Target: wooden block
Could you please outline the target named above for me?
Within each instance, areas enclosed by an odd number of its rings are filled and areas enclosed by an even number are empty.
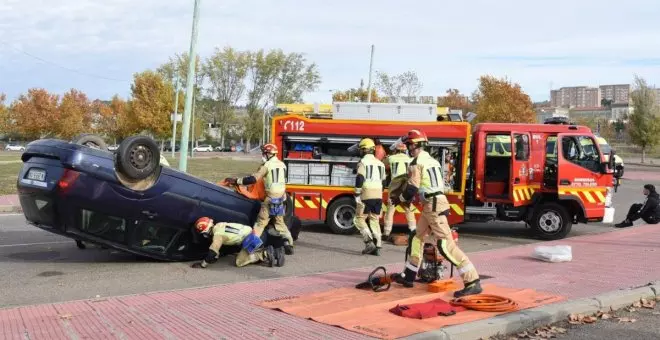
[[[431,292],[437,293],[438,292],[443,292],[451,290],[456,290],[460,288],[454,279],[446,279],[444,280],[438,280],[428,284],[428,291]]]

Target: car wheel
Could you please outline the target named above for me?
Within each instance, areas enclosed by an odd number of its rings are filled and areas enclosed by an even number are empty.
[[[355,212],[355,205],[353,199],[349,197],[342,197],[332,203],[327,211],[326,223],[335,234],[353,234],[357,229],[354,224]]]
[[[122,141],[116,153],[115,164],[117,171],[129,178],[135,180],[145,179],[151,175],[158,169],[160,160],[160,152],[156,143],[152,138],[145,136],[132,136]]]
[[[97,149],[108,151],[107,145],[103,139],[100,136],[92,134],[82,134],[75,137],[72,141],[72,143],[86,146]]]
[[[572,227],[572,221],[567,210],[564,206],[553,202],[545,203],[536,209],[532,218],[531,223],[532,228],[538,237],[545,240],[556,240],[566,238]]]

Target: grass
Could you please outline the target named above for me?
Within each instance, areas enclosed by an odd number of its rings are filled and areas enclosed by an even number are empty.
[[[258,160],[232,160],[228,158],[221,158],[190,159],[188,161],[187,172],[194,176],[198,177],[213,183],[220,181],[227,177],[236,177],[249,175],[255,171],[260,163]],[[22,166],[21,162],[3,163],[0,162],[0,195],[7,195],[16,194],[16,183],[18,174]],[[167,157],[168,161],[172,167],[178,168],[178,158],[174,159]],[[0,161],[5,160],[0,157]]]

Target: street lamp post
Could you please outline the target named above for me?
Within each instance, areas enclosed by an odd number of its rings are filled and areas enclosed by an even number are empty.
[[[178,109],[178,94],[180,90],[180,83],[178,75],[177,74],[176,80],[177,86],[176,84],[175,100],[175,104],[173,120],[173,129],[172,142],[171,146],[172,148],[172,152],[171,154],[173,159],[175,156],[176,134],[177,128],[176,130],[177,125]]]
[[[194,90],[196,55],[196,46],[198,31],[198,16],[200,0],[195,0],[194,5],[193,20],[190,49],[189,54],[189,62],[187,75],[185,103],[184,110],[180,156],[179,165],[179,170],[185,172],[187,168],[187,160],[188,144],[191,121],[191,113]]]

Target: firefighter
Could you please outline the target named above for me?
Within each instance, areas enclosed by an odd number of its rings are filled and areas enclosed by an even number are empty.
[[[271,246],[263,247],[263,241],[255,234],[250,226],[237,223],[220,222],[215,224],[211,218],[207,217],[200,217],[195,224],[195,230],[204,237],[213,239],[207,255],[201,262],[192,263],[191,268],[207,268],[208,264],[215,263],[219,256],[220,249],[223,245],[230,246],[241,245],[242,249],[237,256],[235,263],[237,267],[243,267],[249,264],[261,262],[274,261],[283,264],[285,255],[282,247],[275,248]]]
[[[355,191],[356,211],[354,223],[362,235],[365,245],[362,254],[380,255],[380,249],[382,245],[380,225],[379,221],[382,205],[383,183],[386,177],[384,164],[375,157],[375,144],[373,140],[369,138],[365,138],[360,141],[358,146],[360,154],[362,158],[357,166],[357,173],[355,185]]]
[[[389,239],[393,224],[393,219],[396,207],[392,202],[391,198],[399,196],[407,181],[407,169],[412,159],[408,156],[406,143],[396,143],[394,153],[387,157],[387,163],[390,169],[390,178],[391,178],[388,190],[390,198],[388,201],[387,212],[385,216],[383,238],[387,240]],[[416,229],[416,223],[415,216],[412,210],[412,205],[404,204],[403,207],[408,224],[409,231],[412,231]]]
[[[418,130],[410,130],[404,140],[413,159],[408,170],[408,180],[406,189],[400,196],[393,199],[393,204],[404,202],[410,202],[417,194],[422,204],[422,213],[417,224],[415,234],[411,235],[406,256],[407,260],[405,271],[395,277],[396,282],[410,288],[416,278],[420,263],[424,238],[430,233],[436,238],[439,252],[457,268],[464,282],[464,288],[454,293],[455,297],[482,293],[479,276],[475,268],[468,258],[457,246],[452,236],[447,217],[450,209],[450,205],[444,193],[444,182],[442,178],[442,170],[438,161],[430,156],[424,149],[428,144],[428,138],[424,133]]]
[[[287,255],[293,254],[293,239],[284,221],[284,207],[286,196],[286,165],[277,158],[278,150],[277,145],[269,143],[261,147],[263,163],[254,174],[240,179],[232,178],[226,178],[228,184],[248,185],[256,183],[259,179],[264,178],[264,183],[266,196],[254,226],[255,233],[259,236],[263,233],[264,229],[272,218],[274,219],[274,226],[277,231],[283,235],[286,239],[284,247]]]
[[[643,193],[646,197],[643,203],[638,203],[632,204],[624,221],[614,226],[617,228],[633,227],[633,222],[640,218],[648,224],[656,224],[660,223],[660,196],[657,192],[655,186],[651,184],[646,184],[643,188]]]

